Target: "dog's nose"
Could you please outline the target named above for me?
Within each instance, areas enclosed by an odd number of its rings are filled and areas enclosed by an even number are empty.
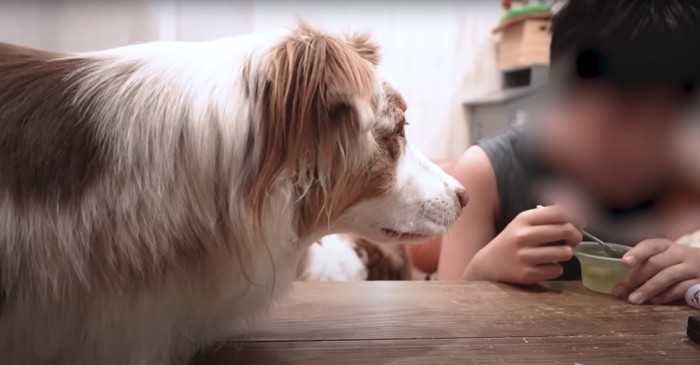
[[[460,208],[464,208],[467,204],[469,200],[469,198],[464,188],[458,188],[456,191],[457,201],[459,202]]]

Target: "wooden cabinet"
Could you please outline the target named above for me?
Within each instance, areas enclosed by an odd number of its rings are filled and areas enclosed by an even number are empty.
[[[497,56],[499,69],[504,70],[508,70],[533,64],[549,64],[550,52],[551,34],[550,30],[551,24],[551,13],[545,13],[543,14],[533,14],[520,17],[505,21],[493,31],[499,36],[497,43]]]

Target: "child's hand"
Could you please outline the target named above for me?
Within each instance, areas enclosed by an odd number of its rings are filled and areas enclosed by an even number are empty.
[[[641,304],[648,302],[655,304],[669,303],[682,298],[687,290],[691,286],[700,282],[700,249],[678,244],[666,239],[652,239],[640,243],[623,256],[623,264],[633,269],[615,288],[613,292],[615,296],[620,297],[628,296],[628,302],[635,304]]]
[[[582,239],[580,229],[583,225],[582,219],[575,216],[568,210],[561,206],[556,205],[537,209],[529,210],[521,213],[496,237],[475,255],[466,270],[465,275],[466,280],[486,280],[506,282],[516,284],[531,284],[556,278],[562,274],[562,267],[559,263],[570,260],[573,254],[573,247],[579,244]],[[563,241],[567,244],[551,244]]]

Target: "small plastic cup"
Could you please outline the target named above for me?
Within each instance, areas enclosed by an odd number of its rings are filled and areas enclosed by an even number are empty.
[[[602,246],[594,242],[583,242],[578,245],[574,251],[574,255],[578,258],[581,268],[582,283],[585,288],[592,291],[605,294],[612,294],[613,289],[625,276],[630,270],[624,266],[621,259],[609,257],[604,250]],[[625,247],[625,246],[614,244],[609,244],[614,246]]]

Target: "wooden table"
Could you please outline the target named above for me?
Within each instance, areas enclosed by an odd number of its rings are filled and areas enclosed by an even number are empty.
[[[689,341],[685,335],[687,316],[700,313],[686,306],[634,306],[608,296],[588,292],[577,282],[552,282],[540,287],[527,289],[505,285],[481,282],[460,283],[426,282],[361,282],[357,283],[297,283],[291,296],[275,311],[269,323],[244,342],[224,344],[220,349],[199,355],[192,363],[197,365],[244,364],[288,365],[303,364],[426,364],[431,365],[454,364],[695,364],[700,364],[700,347]]]

